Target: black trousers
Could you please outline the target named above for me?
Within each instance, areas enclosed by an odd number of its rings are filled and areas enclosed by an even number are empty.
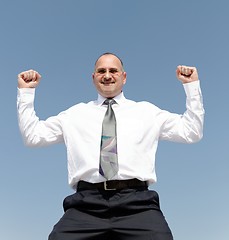
[[[173,238],[171,232],[159,206],[159,197],[156,191],[145,189],[126,189],[115,191],[109,191],[93,189],[94,190],[84,190],[76,193],[65,198],[63,205],[65,212],[63,216],[60,220],[54,227],[48,238],[50,240],[172,240]]]

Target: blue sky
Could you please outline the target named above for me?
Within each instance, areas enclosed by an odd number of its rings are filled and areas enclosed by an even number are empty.
[[[53,226],[63,214],[62,205],[63,199],[72,192],[67,183],[67,168],[65,147],[61,145],[32,149],[24,147],[17,125],[16,105],[17,73],[31,68],[40,72],[43,77],[41,83],[36,92],[36,113],[42,120],[80,102],[86,102],[97,97],[91,78],[94,62],[101,53],[109,51],[114,52],[122,58],[127,72],[127,83],[124,90],[126,97],[137,101],[146,100],[172,112],[182,113],[185,109],[185,95],[181,83],[176,79],[175,72],[176,66],[180,64],[196,66],[199,71],[206,113],[203,140],[197,144],[189,145],[166,142],[160,142],[157,154],[157,169],[158,183],[153,186],[160,194],[161,207],[177,240],[205,239],[210,240],[228,240],[229,236],[229,197],[228,178],[229,174],[228,131],[228,94],[229,82],[228,78],[229,34],[229,5],[229,1],[185,0],[162,1],[146,0],[78,0],[54,1],[48,0],[33,1],[0,0],[0,46],[1,50],[0,61],[1,92],[0,96],[1,110],[0,126],[1,130],[0,147],[0,187],[1,191],[0,210],[0,239],[8,240],[15,239],[30,239],[37,240],[46,239]]]

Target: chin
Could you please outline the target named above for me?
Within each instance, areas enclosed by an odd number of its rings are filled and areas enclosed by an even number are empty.
[[[105,92],[99,94],[105,98],[112,98],[116,96],[114,93],[103,93]]]

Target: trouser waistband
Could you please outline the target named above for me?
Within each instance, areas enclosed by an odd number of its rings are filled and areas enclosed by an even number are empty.
[[[91,183],[84,181],[80,181],[78,182],[77,191],[88,190],[96,189],[101,190],[118,190],[132,188],[143,188],[147,189],[148,187],[148,183],[145,181],[141,181],[137,179],[129,179],[127,180],[111,180],[103,182],[95,183]]]

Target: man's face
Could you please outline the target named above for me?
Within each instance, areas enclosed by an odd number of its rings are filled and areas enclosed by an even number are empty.
[[[92,76],[94,84],[97,90],[100,95],[106,98],[112,98],[116,96],[121,93],[123,86],[126,82],[126,74],[123,70],[120,60],[115,56],[110,54],[106,55],[104,55],[100,57],[96,63],[95,68],[95,70]]]

